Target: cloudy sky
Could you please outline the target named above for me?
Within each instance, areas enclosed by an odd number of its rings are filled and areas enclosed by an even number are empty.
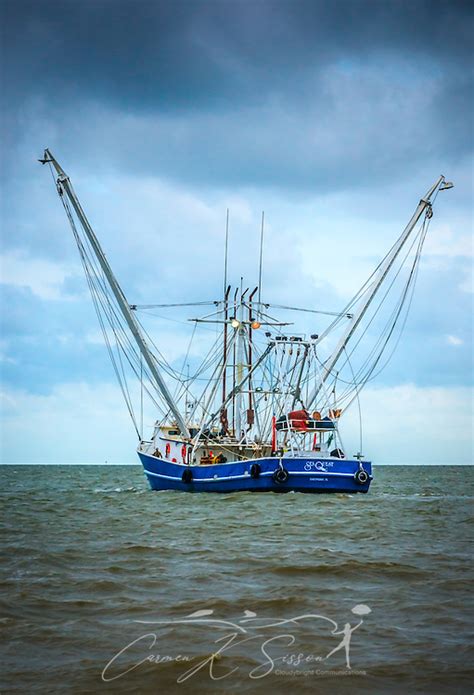
[[[230,280],[256,284],[260,214],[266,215],[264,293],[267,300],[337,310],[351,297],[400,233],[423,194],[441,173],[456,186],[439,196],[426,245],[412,309],[398,350],[387,368],[364,394],[364,453],[377,462],[472,462],[472,136],[473,110],[472,59],[472,2],[427,0],[290,0],[230,1],[2,0],[2,212],[1,299],[2,459],[7,462],[134,462],[136,440],[103,346],[75,246],[48,170],[36,161],[48,146],[69,175],[130,302],[142,303],[205,300],[220,297],[226,208],[230,209]],[[176,362],[184,357],[183,324],[162,321],[156,327],[161,348]],[[358,447],[355,418],[348,413],[346,427],[348,446]]]

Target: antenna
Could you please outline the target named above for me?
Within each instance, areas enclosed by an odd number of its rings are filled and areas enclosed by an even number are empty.
[[[226,293],[227,287],[227,281],[228,259],[228,247],[229,225],[229,210],[227,207],[226,216],[225,242],[225,248],[224,271],[224,294]]]
[[[264,211],[262,211],[261,222],[260,250],[259,267],[258,293],[258,302],[260,307],[261,299],[262,274],[263,251],[264,229]]]

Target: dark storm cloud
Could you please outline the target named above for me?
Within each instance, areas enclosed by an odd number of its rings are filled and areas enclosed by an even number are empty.
[[[8,153],[14,140],[20,143],[32,132],[40,147],[46,143],[71,156],[105,167],[158,174],[189,183],[288,186],[301,190],[318,186],[328,190],[346,187],[356,176],[358,185],[376,182],[422,159],[463,157],[471,147],[471,44],[472,14],[469,3],[428,1],[396,2],[357,1],[321,2],[188,2],[54,1],[32,2],[7,0],[3,5],[3,89],[6,96],[2,133]],[[17,156],[2,161],[4,175],[17,172]],[[52,139],[44,142],[52,127]]]
[[[359,184],[382,177],[388,161],[402,169],[417,148],[421,159],[435,152],[443,157],[463,156],[471,146],[470,106],[472,78],[470,72],[472,13],[469,3],[414,0],[410,2],[345,1],[333,2],[280,1],[268,2],[132,2],[96,0],[92,2],[7,0],[3,5],[3,90],[6,97],[2,133],[6,152],[41,121],[41,133],[47,132],[43,122],[54,123],[59,136],[52,139],[64,151],[87,153],[89,162],[98,143],[102,161],[121,169],[126,163],[136,171],[161,172],[176,180],[255,185],[343,188],[357,170]],[[116,117],[120,113],[154,120],[131,127]],[[16,156],[2,162],[4,174],[15,172]],[[372,147],[377,154],[360,170]]]
[[[98,0],[93,2],[51,1],[33,2],[10,0],[4,4],[5,80],[10,84],[12,97],[20,100],[25,93],[37,92],[59,102],[66,95],[86,95],[99,101],[141,110],[155,109],[202,108],[219,103],[224,107],[236,104],[236,99],[257,100],[274,90],[299,91],[299,80],[316,75],[329,64],[337,60],[407,52],[415,60],[429,58],[437,68],[456,72],[471,56],[472,16],[469,3],[427,1],[397,2],[353,1],[325,2],[131,2]]]

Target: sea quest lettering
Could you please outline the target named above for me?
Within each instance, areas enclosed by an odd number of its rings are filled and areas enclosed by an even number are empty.
[[[304,465],[304,471],[314,471],[327,472],[327,468],[331,468],[334,466],[334,462],[330,461],[323,461],[325,462],[319,461],[306,461]]]

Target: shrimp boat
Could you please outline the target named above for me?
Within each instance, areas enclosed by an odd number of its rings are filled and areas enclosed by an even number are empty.
[[[359,291],[340,312],[270,304],[262,299],[263,213],[261,227],[259,281],[255,289],[244,288],[242,279],[233,288],[227,281],[228,212],[225,239],[224,283],[221,298],[212,301],[183,304],[136,305],[128,302],[75,193],[70,180],[47,148],[40,162],[49,165],[74,236],[112,363],[137,433],[137,452],[152,490],[229,493],[239,491],[368,493],[372,478],[372,465],[360,451],[351,456],[342,443],[340,423],[353,401],[359,404],[359,392],[380,370],[382,358],[400,338],[414,290],[421,252],[438,192],[453,187],[441,175],[421,199],[405,229]],[[203,360],[181,369],[167,362],[140,318],[145,310],[208,305],[213,308],[202,316],[188,319],[193,327],[191,342],[197,329],[213,327],[212,340]],[[152,436],[144,437],[143,398],[154,408]],[[367,341],[390,297],[395,296],[375,341],[367,348]],[[319,322],[315,329],[300,330],[294,321],[286,319],[294,313]],[[140,401],[141,423],[137,417],[132,400],[135,396]],[[127,370],[137,383],[135,393],[128,385]],[[362,360],[355,363],[358,348],[366,348]]]

